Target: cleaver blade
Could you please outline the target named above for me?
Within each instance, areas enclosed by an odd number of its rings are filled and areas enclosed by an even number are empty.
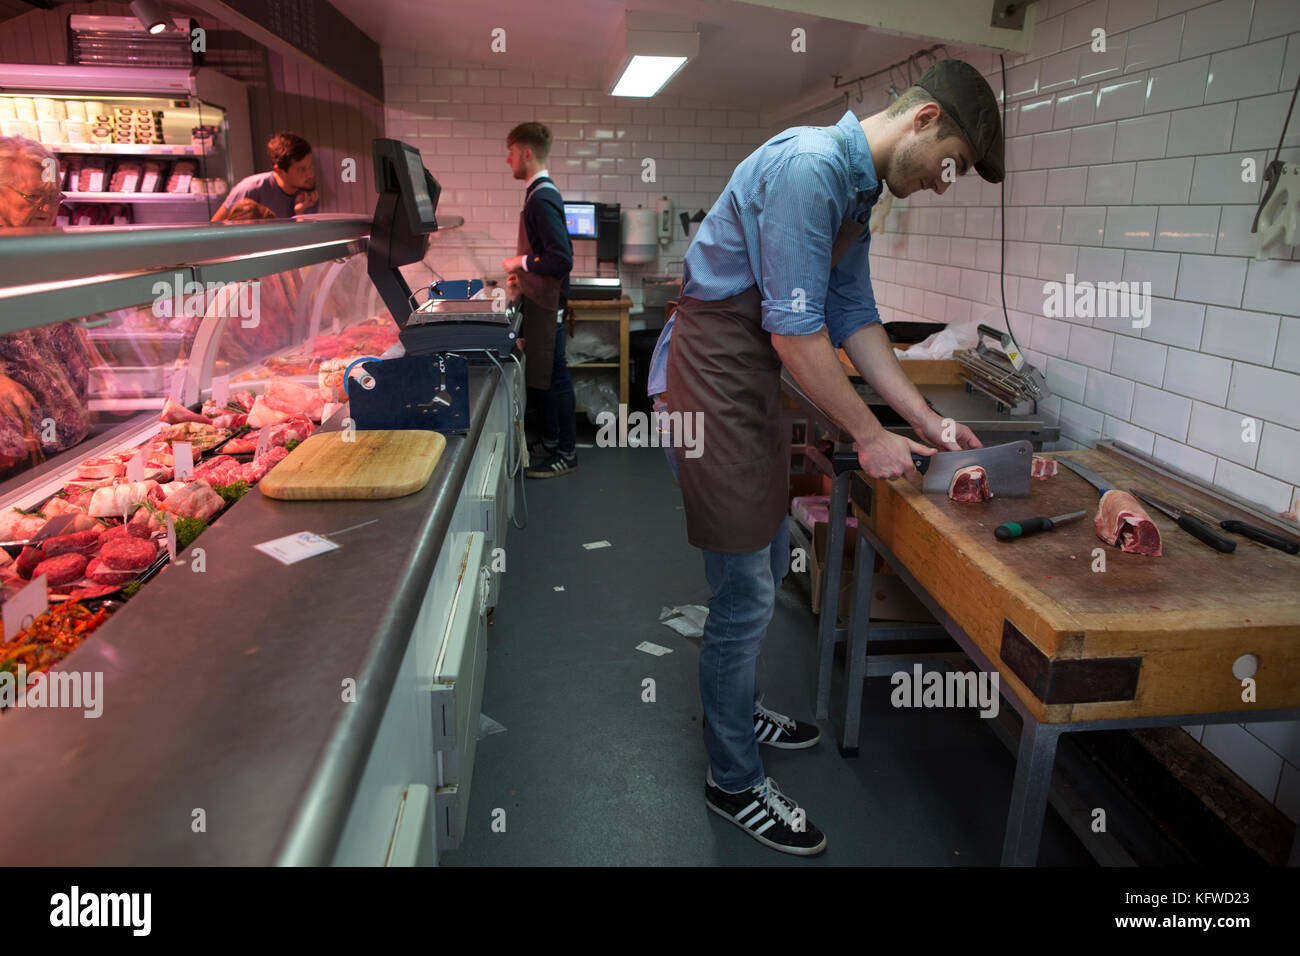
[[[976,464],[985,470],[990,491],[994,497],[1024,497],[1029,495],[1032,475],[1032,445],[1027,439],[973,450],[939,452],[929,457],[914,455],[913,460],[917,469],[923,476],[922,492],[947,494],[953,476],[958,470]]]

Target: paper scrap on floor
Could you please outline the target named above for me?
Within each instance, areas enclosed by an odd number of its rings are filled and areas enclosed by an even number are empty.
[[[635,649],[654,656],[662,656],[673,652],[671,649],[660,646],[647,641],[644,641],[637,645]]]
[[[506,732],[507,728],[503,725],[481,712],[480,713],[479,729],[477,739],[481,740],[494,734]]]
[[[700,605],[684,605],[670,608],[666,607],[662,608],[659,621],[685,637],[701,637],[708,614],[708,608]]]
[[[583,545],[584,549],[591,550],[608,547],[612,547],[611,543],[606,540],[602,540],[600,541],[584,543]]]

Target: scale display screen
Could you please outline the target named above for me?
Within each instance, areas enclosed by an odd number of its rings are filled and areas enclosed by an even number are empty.
[[[564,203],[564,209],[567,231],[570,237],[596,238],[596,203]]]

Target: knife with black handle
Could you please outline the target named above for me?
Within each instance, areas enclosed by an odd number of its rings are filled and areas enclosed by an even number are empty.
[[[1293,555],[1300,552],[1300,542],[1258,526],[1235,519],[1220,519],[1198,508],[1189,506],[1189,510],[1215,521],[1224,529],[1232,533],[1239,534],[1257,542]]]
[[[1131,489],[1131,493],[1140,500],[1156,508],[1169,517],[1183,530],[1215,549],[1223,553],[1233,553],[1237,543],[1217,533],[1212,526],[1169,504],[1144,492]]]

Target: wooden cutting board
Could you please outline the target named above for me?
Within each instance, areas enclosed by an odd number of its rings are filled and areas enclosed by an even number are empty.
[[[419,491],[427,484],[446,445],[446,438],[439,432],[416,430],[377,430],[371,431],[317,433],[307,438],[261,480],[259,486],[266,497],[284,500],[358,499],[380,499],[401,497]],[[350,434],[353,440],[345,442],[344,437]]]

